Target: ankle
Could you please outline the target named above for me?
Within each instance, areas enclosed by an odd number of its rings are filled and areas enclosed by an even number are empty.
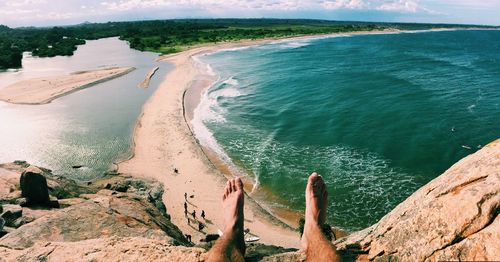
[[[312,240],[313,237],[318,234],[321,234],[321,230],[319,226],[315,221],[313,222],[308,222],[306,221],[301,239],[301,244],[303,249],[306,250],[308,246],[308,245]]]

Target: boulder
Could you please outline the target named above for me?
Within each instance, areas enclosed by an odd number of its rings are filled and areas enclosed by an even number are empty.
[[[23,172],[20,179],[20,185],[23,197],[25,197],[29,205],[40,204],[45,204],[49,202],[49,195],[48,190],[47,181],[40,170],[32,168],[29,168]]]
[[[500,208],[500,139],[489,144],[479,151],[459,161],[443,174],[422,187],[373,226],[340,239],[335,243],[339,251],[346,256],[357,256],[361,254],[358,259],[380,260],[385,261],[395,260],[406,261],[428,261],[473,260],[496,261],[500,260],[500,222],[498,216]]]
[[[14,199],[17,195],[18,197],[17,189],[19,181],[20,175],[19,173],[0,167],[0,200]]]
[[[15,220],[22,216],[22,207],[18,205],[15,205],[7,204],[2,206],[4,211],[1,215],[0,217],[4,219],[6,227],[7,226],[13,226]]]

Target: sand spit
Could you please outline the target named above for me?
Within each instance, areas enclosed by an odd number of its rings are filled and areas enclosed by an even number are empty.
[[[159,68],[160,67],[156,67],[152,69],[146,74],[146,75],[143,81],[137,86],[140,88],[145,88],[149,87],[149,85],[150,81],[153,76],[157,71]]]
[[[108,68],[96,70],[75,72],[69,75],[44,77],[26,80],[15,83],[0,90],[0,100],[11,103],[18,104],[26,104],[33,105],[46,104],[57,98],[64,96],[76,91],[122,76],[136,69],[132,67],[114,67],[112,68]]]

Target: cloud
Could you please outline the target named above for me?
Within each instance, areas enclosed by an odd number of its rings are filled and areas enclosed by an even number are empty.
[[[377,10],[388,11],[405,12],[409,12],[414,13],[418,11],[419,7],[417,3],[413,1],[399,0],[400,1],[396,1],[382,4],[376,8]]]
[[[323,1],[321,4],[322,7],[328,10],[345,9],[362,9],[370,7],[368,3],[362,0],[326,0],[328,1]]]
[[[4,1],[5,6],[9,7],[13,7],[16,8],[29,6],[41,4],[45,4],[48,2],[45,0],[7,0],[9,1]]]
[[[250,1],[246,0],[227,0],[223,1],[219,0],[109,0],[101,2],[102,6],[109,10],[116,11],[125,11],[137,9],[147,9],[161,7],[184,8],[197,8],[207,10],[214,10],[218,9],[229,10],[272,10],[279,11],[302,10],[337,10],[341,9],[354,10],[378,10],[396,12],[415,12],[428,9],[420,7],[417,0],[311,0],[307,1],[293,0],[254,0]]]

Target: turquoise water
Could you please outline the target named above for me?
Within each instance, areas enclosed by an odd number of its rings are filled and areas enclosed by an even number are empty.
[[[129,152],[133,129],[145,102],[156,89],[172,66],[166,63],[155,62],[158,54],[138,51],[130,49],[127,43],[115,37],[91,41],[79,47],[72,57],[37,58],[26,56],[23,60],[23,69],[19,71],[0,73],[0,89],[14,82],[35,77],[66,74],[75,71],[95,69],[112,66],[132,66],[137,69],[128,74],[57,99],[47,105],[17,105],[0,102],[0,164],[19,159],[51,169],[57,174],[80,180],[90,180],[102,176],[104,172],[114,167],[112,163],[126,156]],[[149,88],[143,89],[137,87],[149,70],[157,66],[161,67],[153,77]],[[84,165],[79,169],[72,169],[73,165]]]
[[[303,192],[308,173],[318,171],[326,180],[330,194],[329,222],[348,230],[355,230],[371,225],[420,187],[437,176],[460,159],[500,136],[500,31],[451,31],[348,36],[310,40],[280,42],[248,48],[230,50],[201,57],[202,61],[210,64],[219,79],[204,96],[195,116],[196,134],[201,143],[212,148],[226,161],[243,173],[252,175],[260,186],[272,190],[285,201],[280,204],[269,204],[301,211],[304,207]]]

